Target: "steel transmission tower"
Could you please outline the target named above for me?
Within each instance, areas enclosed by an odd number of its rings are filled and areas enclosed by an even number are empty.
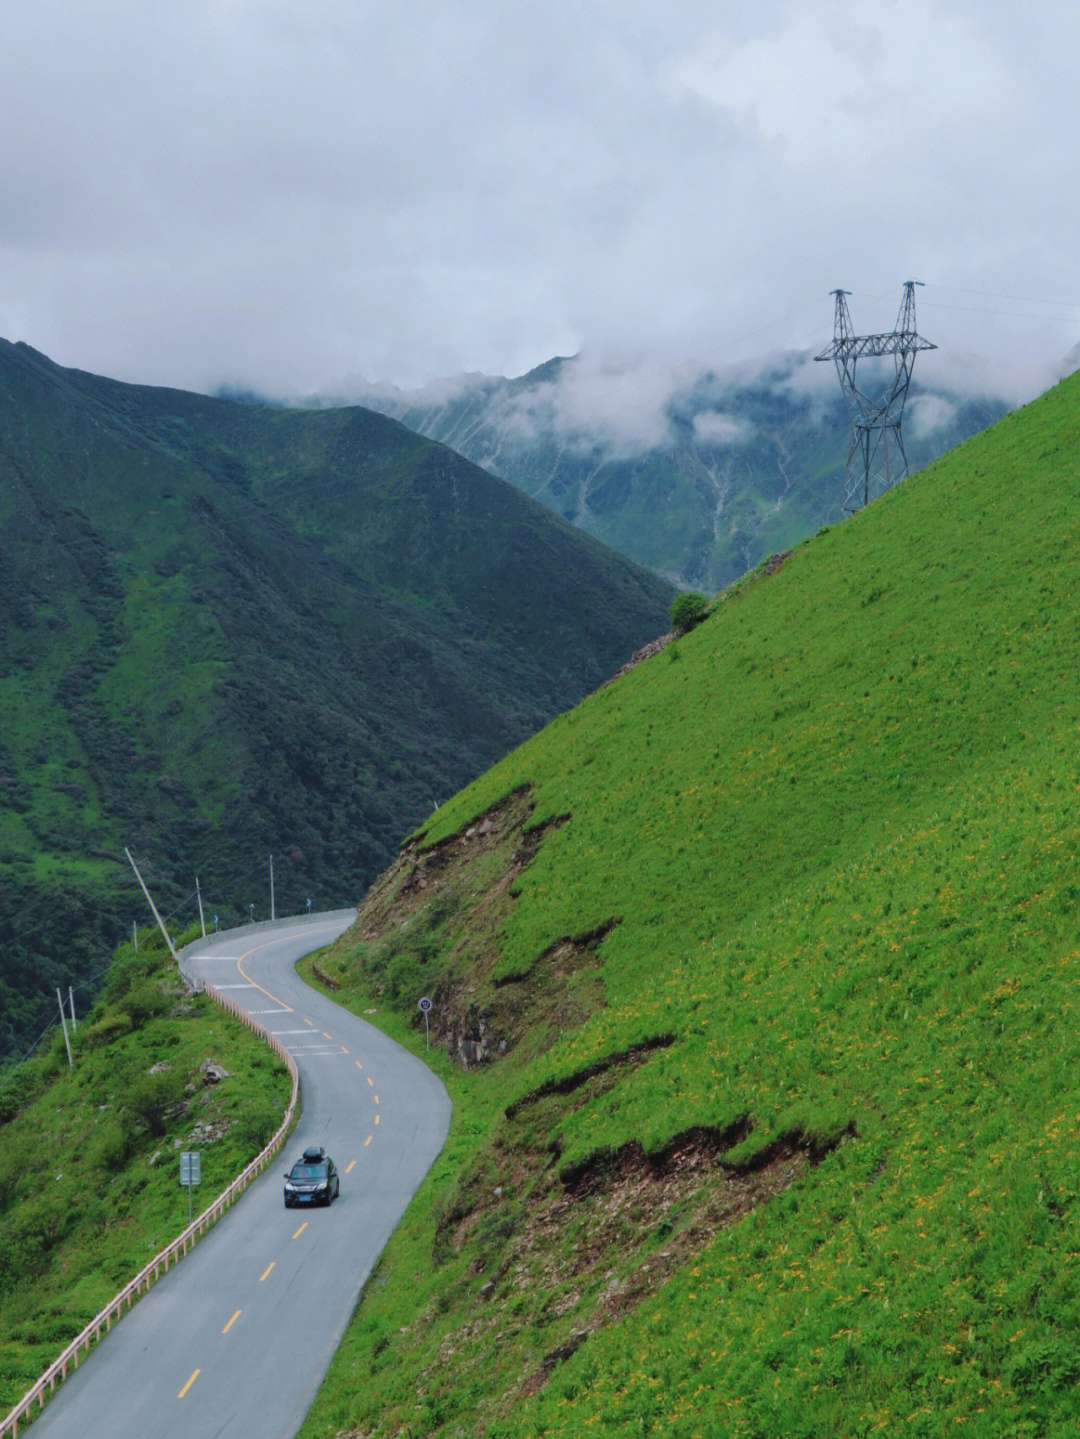
[[[922,282],[908,281],[903,286],[903,297],[893,333],[862,336],[854,335],[846,301],[847,291],[836,289],[834,341],[815,360],[834,360],[851,421],[851,442],[847,458],[843,507],[847,512],[859,509],[907,475],[908,463],[901,432],[901,423],[916,352],[938,347],[916,334],[914,288]],[[894,367],[891,383],[872,395],[859,387],[855,373],[859,359],[893,357]]]

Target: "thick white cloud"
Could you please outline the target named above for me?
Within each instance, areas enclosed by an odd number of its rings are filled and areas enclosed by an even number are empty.
[[[904,279],[920,278],[920,328],[942,348],[918,362],[941,379],[971,380],[973,365],[994,364],[997,382],[1030,392],[1077,341],[1080,319],[1076,205],[1080,24],[1074,7],[1048,0],[1022,13],[995,0],[792,0],[786,4],[584,0],[373,3],[267,0],[90,0],[84,5],[44,0],[8,8],[0,28],[0,335],[24,339],[67,363],[141,380],[208,388],[224,380],[291,394],[331,387],[349,373],[408,384],[463,370],[516,373],[558,352],[597,355],[592,392],[602,418],[606,391],[626,414],[628,374],[640,391],[644,432],[665,379],[692,361],[724,366],[781,346],[819,348],[832,334],[831,288],[846,286],[858,330],[890,327]]]
[[[903,183],[928,147],[947,146],[951,152],[982,149],[985,129],[1012,106],[1014,81],[1001,56],[986,42],[976,17],[952,13],[930,0],[829,0],[826,4],[786,6],[779,27],[739,43],[717,33],[673,67],[672,78],[714,104],[732,110],[767,144],[778,143],[791,170],[832,185],[838,175],[843,186],[871,181],[883,164],[900,164],[891,181]]]
[[[693,429],[697,439],[717,445],[736,446],[746,443],[753,433],[752,426],[746,421],[718,411],[707,411],[694,416]]]

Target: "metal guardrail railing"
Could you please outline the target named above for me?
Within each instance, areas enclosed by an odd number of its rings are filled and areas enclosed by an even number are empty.
[[[0,1423],[0,1439],[17,1439],[20,1424],[29,1423],[36,1403],[40,1412],[48,1397],[90,1350],[144,1291],[194,1246],[198,1238],[213,1225],[282,1147],[296,1113],[299,1095],[299,1075],[295,1061],[282,1042],[232,1000],[205,981],[201,987],[217,1004],[238,1018],[261,1037],[284,1060],[292,1079],[291,1097],[282,1123],[268,1144],[214,1201],[170,1244],[151,1259],[139,1272],[79,1334]]]

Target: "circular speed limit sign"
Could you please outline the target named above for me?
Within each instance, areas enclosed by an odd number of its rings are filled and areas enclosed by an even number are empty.
[[[432,1010],[433,1006],[432,1001],[426,997],[422,997],[418,1002],[418,1009],[426,1015]]]

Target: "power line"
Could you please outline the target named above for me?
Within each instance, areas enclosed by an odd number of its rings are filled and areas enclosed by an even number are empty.
[[[1021,296],[1007,293],[983,291],[969,288],[934,285],[934,290],[941,290],[947,293],[969,294],[984,296],[988,298],[1003,299],[1029,304],[1054,305],[1067,308],[1080,308],[1080,300],[1057,300],[1040,297]]]
[[[986,307],[980,307],[951,304],[936,298],[937,292],[943,290],[948,293],[972,294],[977,295],[984,294],[989,298],[1001,298],[1014,300],[1020,303],[1038,304],[1042,302],[1017,296],[998,296],[988,292],[953,290],[949,287],[929,286],[929,302],[934,310],[941,309],[965,313],[1035,320],[1067,319],[1067,316],[1054,316],[1045,314],[1008,311]],[[857,298],[885,301],[888,297],[864,292],[848,292],[855,294]],[[1080,302],[1053,301],[1049,302],[1062,308],[1080,309]]]
[[[783,316],[782,316],[736,338],[726,340],[725,345],[726,349],[730,350],[748,340],[752,339],[765,332],[800,316],[817,306],[821,298],[820,296]]]
[[[933,305],[933,309],[942,309],[965,313],[983,314],[999,317],[1007,317],[1031,320],[1064,320],[1066,316],[1043,315],[1011,311],[1004,311],[982,307],[961,306],[935,301]]]
[[[43,1039],[49,1032],[57,1027],[58,1021],[52,1020],[46,1027],[37,1037],[20,1060],[15,1061],[16,1065],[24,1063],[34,1051]]]

